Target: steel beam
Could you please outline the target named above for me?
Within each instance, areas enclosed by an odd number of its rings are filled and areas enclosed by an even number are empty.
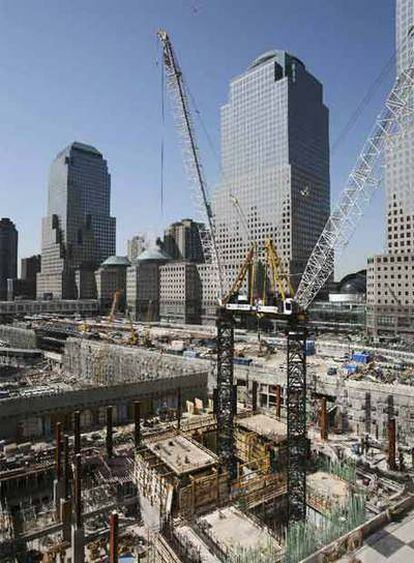
[[[234,417],[235,407],[234,402],[235,398],[233,386],[234,329],[234,322],[232,314],[224,309],[219,309],[218,311],[216,324],[217,328],[217,406],[216,410],[217,426],[218,454],[222,465],[227,469],[230,479],[236,478],[237,471],[235,457],[234,428]]]
[[[287,426],[288,449],[287,482],[288,509],[287,514],[289,523],[306,519],[306,471],[308,448],[306,422],[306,357],[305,353],[306,335],[306,328],[293,324],[288,327],[287,342]]]

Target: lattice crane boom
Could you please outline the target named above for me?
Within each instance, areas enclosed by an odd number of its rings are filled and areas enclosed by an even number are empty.
[[[407,119],[413,113],[414,69],[414,64],[399,75],[389,95],[370,135],[365,143],[354,168],[349,176],[345,189],[337,206],[329,218],[319,239],[312,252],[305,269],[295,296],[295,300],[302,309],[307,309],[310,304],[331,275],[334,269],[334,258],[339,256],[346,247],[354,233],[357,226],[368,206],[374,193],[380,184],[377,170],[379,161],[379,157],[395,134],[401,131]]]
[[[224,290],[223,269],[222,269],[217,248],[214,220],[198,148],[193,121],[189,107],[186,84],[171,42],[167,32],[160,29],[157,34],[163,49],[164,72],[175,119],[181,142],[185,168],[193,191],[194,202],[203,216],[204,226],[200,228],[200,235],[205,261],[211,264],[213,270],[216,274],[217,294],[219,299],[223,298]]]

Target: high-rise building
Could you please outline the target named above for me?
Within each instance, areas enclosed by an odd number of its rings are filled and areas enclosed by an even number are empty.
[[[321,83],[310,73],[299,59],[281,50],[266,52],[256,59],[244,73],[231,81],[228,102],[221,108],[221,182],[213,197],[213,211],[215,216],[218,247],[229,279],[233,279],[246,254],[249,243],[238,212],[232,201],[232,196],[236,197],[247,222],[250,233],[262,253],[264,240],[271,237],[295,285],[327,220],[330,209],[329,141],[329,112],[323,101],[323,89]]]
[[[145,235],[140,234],[135,236],[131,239],[127,241],[127,255],[128,259],[131,263],[135,262],[137,258],[147,247],[147,243]]]
[[[181,259],[199,263],[204,262],[202,246],[199,230],[199,224],[191,219],[185,219],[171,224],[164,232],[164,236],[163,247],[170,256],[175,259]]]
[[[84,293],[78,282],[86,279],[88,288],[92,287],[94,276],[93,271],[107,258],[115,254],[116,238],[116,219],[110,215],[110,202],[111,180],[106,161],[98,150],[92,146],[74,142],[58,154],[52,164],[49,177],[47,217],[43,219],[42,230],[42,248],[41,271],[38,275],[37,292],[38,298],[50,297],[68,299],[77,298],[79,293]]]
[[[386,253],[369,258],[367,272],[367,331],[374,336],[385,337],[404,334],[409,338],[414,338],[414,157],[414,127],[411,118],[387,146],[385,154],[385,173],[384,180],[386,196],[386,242],[387,248]],[[396,0],[396,10],[397,74],[401,73],[409,64],[414,42],[407,40],[414,21],[414,0]]]
[[[8,218],[2,218],[0,221],[0,300],[7,300],[7,282],[8,278],[17,278],[17,265],[18,243],[18,232],[13,222]]]
[[[127,300],[127,305],[129,313],[134,320],[151,321],[159,320],[160,300],[160,268],[172,259],[160,247],[155,246],[146,250],[139,255],[136,260],[127,270],[126,290]]]

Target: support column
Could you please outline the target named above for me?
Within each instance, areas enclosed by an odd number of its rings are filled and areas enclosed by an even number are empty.
[[[55,468],[56,470],[54,483],[53,487],[54,499],[54,503],[56,511],[58,518],[60,514],[60,503],[63,493],[64,483],[62,477],[62,431],[61,422],[57,422],[55,428]]]
[[[118,512],[112,512],[110,516],[110,546],[109,563],[118,563],[118,551],[119,535]]]
[[[62,523],[63,540],[69,542],[71,541],[71,510],[70,487],[70,471],[69,448],[69,439],[67,435],[64,436],[63,451],[64,456],[63,471],[63,476],[64,486],[63,497],[60,502],[60,520]]]
[[[107,457],[112,459],[113,455],[113,406],[108,406],[106,410],[106,419],[107,423],[106,438],[106,443]]]
[[[182,388],[178,387],[177,392],[177,431],[180,432],[181,426],[181,409],[182,411],[181,402],[181,389]]]
[[[75,520],[72,526],[71,549],[72,547],[72,563],[84,563],[85,559],[83,518],[82,517],[82,505],[81,482],[82,465],[81,462],[81,455],[77,454],[75,458],[74,481],[74,494],[75,516]]]
[[[252,384],[252,409],[253,413],[256,413],[257,411],[258,390],[258,383],[257,381],[253,381]]]
[[[74,414],[74,454],[76,455],[80,453],[81,449],[81,444],[80,423],[80,411],[75,411]]]
[[[234,322],[231,313],[224,309],[219,309],[218,311],[216,324],[217,328],[217,410],[216,408],[217,428],[218,452],[220,463],[228,471],[229,479],[234,479],[236,475],[234,431],[234,408],[233,403],[234,399],[233,384],[234,332]]]
[[[281,416],[281,386],[277,384],[276,387],[276,415],[279,419]]]
[[[308,448],[306,421],[306,356],[305,352],[306,340],[306,328],[292,324],[288,329],[287,342],[287,399],[286,403],[287,417],[287,439],[288,443],[287,450],[287,498],[288,502],[287,511],[288,522],[303,521],[306,517],[306,472]]]
[[[396,422],[395,418],[391,418],[388,423],[388,465],[389,469],[394,470],[396,469]]]
[[[329,440],[328,439],[328,430],[327,409],[327,401],[326,397],[322,397],[321,403],[320,420],[320,427],[321,439],[325,441]]]
[[[135,401],[134,404],[134,431],[135,449],[139,449],[141,442],[141,404],[139,401]]]

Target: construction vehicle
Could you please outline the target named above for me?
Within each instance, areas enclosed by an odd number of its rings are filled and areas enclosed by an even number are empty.
[[[205,229],[200,233],[205,257],[215,275],[218,289],[217,332],[217,379],[216,410],[218,445],[218,453],[231,478],[235,476],[236,470],[233,422],[235,411],[236,396],[233,382],[234,332],[235,315],[242,314],[262,315],[285,322],[287,335],[287,511],[288,521],[304,520],[306,516],[306,472],[308,452],[306,409],[306,311],[318,293],[325,285],[334,270],[334,257],[338,257],[348,244],[375,191],[381,185],[378,176],[380,156],[394,135],[404,127],[413,112],[414,70],[413,61],[398,77],[373,128],[364,145],[338,204],[332,213],[308,261],[295,295],[290,287],[275,290],[272,304],[267,295],[264,303],[256,303],[248,297],[239,297],[238,292],[253,262],[249,252],[230,292],[224,293],[225,278],[216,243],[215,224],[202,171],[191,114],[189,108],[186,85],[169,37],[165,31],[161,30],[157,34],[163,49],[164,72],[171,99],[182,144],[185,166],[196,195],[205,212]],[[275,254],[269,245],[269,270],[280,267]],[[406,41],[410,40],[413,33],[411,29]],[[273,281],[278,285],[277,280],[273,275]]]

